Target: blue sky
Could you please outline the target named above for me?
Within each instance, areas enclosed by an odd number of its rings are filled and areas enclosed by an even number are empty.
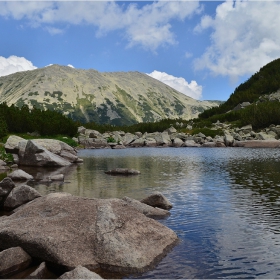
[[[76,68],[88,69],[92,68],[101,72],[108,71],[137,71],[149,74],[192,97],[201,100],[226,100],[237,86],[269,62],[280,57],[280,2],[276,1],[135,1],[0,1],[0,77],[14,72],[44,67],[51,64],[71,65]]]

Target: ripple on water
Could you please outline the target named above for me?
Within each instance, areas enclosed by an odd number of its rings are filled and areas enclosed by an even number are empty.
[[[105,198],[129,196],[136,199],[141,199],[154,191],[161,191],[173,204],[170,218],[159,221],[174,230],[180,238],[180,243],[152,270],[141,275],[133,275],[129,278],[248,278],[280,278],[279,256],[280,250],[280,149],[245,149],[228,148],[224,149],[190,148],[140,149],[110,150],[81,150],[78,155],[84,159],[84,164],[66,175],[66,180],[71,183],[61,185],[41,186],[35,186],[40,192],[45,193],[51,191],[66,191],[76,195],[101,198]],[[141,171],[140,176],[128,177],[118,177],[105,175],[104,171],[117,167],[130,167]]]

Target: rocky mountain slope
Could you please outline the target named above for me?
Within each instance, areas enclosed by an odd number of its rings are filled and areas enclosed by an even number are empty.
[[[0,78],[0,103],[5,102],[9,105],[21,106],[25,104],[43,109],[57,110],[74,119],[83,122],[93,121],[99,123],[108,123],[116,125],[127,125],[139,122],[150,122],[159,120],[165,118],[181,118],[188,119],[193,118],[203,111],[219,104],[219,102],[203,101],[195,100],[183,94],[155,79],[145,74],[137,72],[115,72],[101,73],[95,70],[80,70],[65,66],[54,65],[30,71],[20,72],[6,76]]]

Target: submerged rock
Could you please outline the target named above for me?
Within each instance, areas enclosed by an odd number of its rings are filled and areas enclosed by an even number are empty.
[[[79,265],[93,267],[99,264],[101,268],[123,272],[142,272],[149,268],[162,258],[178,239],[177,235],[170,229],[156,221],[147,217],[121,199],[91,199],[78,197],[62,193],[54,193],[34,200],[19,208],[14,214],[0,219],[0,248],[5,249],[21,244],[23,249],[33,257],[63,266],[69,269],[73,269]]]
[[[136,175],[140,174],[140,171],[132,169],[124,168],[115,168],[117,169],[113,169],[111,170],[105,171],[106,174],[115,175]]]
[[[48,278],[49,274],[49,271],[48,270],[45,262],[42,262],[38,268],[32,273],[27,277],[24,279],[48,279],[49,277]]]

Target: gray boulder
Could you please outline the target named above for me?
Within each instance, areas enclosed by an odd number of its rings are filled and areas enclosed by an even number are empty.
[[[156,147],[157,145],[157,143],[155,139],[151,138],[146,138],[145,141],[145,146],[148,147]]]
[[[18,136],[12,135],[7,139],[7,140],[4,146],[6,151],[6,152],[14,154],[17,154],[19,150],[19,142],[22,141],[26,141],[26,142],[28,141]]]
[[[202,147],[206,147],[210,148],[215,147],[217,146],[215,142],[206,142],[202,144]]]
[[[280,148],[280,141],[276,140],[252,140],[248,141],[241,141],[235,142],[235,147],[255,148]]]
[[[181,147],[182,146],[184,142],[179,138],[175,138],[173,141],[172,146],[175,147]]]
[[[186,140],[182,146],[185,147],[199,147],[202,146],[198,143],[197,143],[193,140]]]
[[[48,179],[52,181],[64,181],[64,175],[62,174],[58,174],[50,176],[49,177]]]
[[[177,131],[172,125],[171,127],[165,130],[164,132],[167,132],[169,134],[176,133]]]
[[[128,145],[131,145],[129,146],[136,147],[143,147],[145,144],[145,139],[143,138],[138,138],[136,139]]]
[[[20,169],[13,171],[12,173],[8,174],[8,177],[15,181],[23,181],[32,180],[34,179],[33,176]]]
[[[21,244],[23,249],[33,257],[72,269],[80,265],[92,268],[98,264],[104,269],[122,272],[142,272],[158,262],[177,241],[177,236],[174,232],[158,222],[145,216],[121,199],[91,199],[73,196],[67,194],[53,193],[34,200],[23,206],[13,214],[0,218],[0,248],[6,249]]]
[[[138,138],[138,137],[133,134],[129,133],[126,133],[122,138],[123,145],[126,145],[124,146],[128,145]]]
[[[73,270],[65,273],[58,278],[59,279],[104,279],[101,277],[97,274],[80,265]]]
[[[161,219],[166,217],[170,215],[169,211],[158,208],[155,208],[151,206],[134,199],[127,197],[122,198],[122,200],[123,200],[138,211],[146,216],[150,218]]]
[[[149,205],[153,207],[156,207],[161,208],[167,210],[171,209],[173,206],[167,198],[160,192],[154,192],[154,193],[145,198],[140,201],[143,203]]]
[[[22,271],[29,266],[32,260],[30,256],[20,247],[13,247],[0,252],[0,278],[6,278],[21,271]]]
[[[234,137],[230,134],[225,132],[225,134],[224,141],[226,146],[233,146],[234,141]]]
[[[18,186],[12,189],[12,190],[7,197],[4,203],[4,209],[8,210],[12,210],[26,203],[35,199],[36,198],[41,197],[41,194],[31,187],[26,185],[21,185],[23,186]]]
[[[24,142],[20,142],[19,145],[19,165],[38,166],[67,166],[71,164],[69,161],[51,152],[39,145],[34,141],[32,140],[28,140],[26,144]]]

